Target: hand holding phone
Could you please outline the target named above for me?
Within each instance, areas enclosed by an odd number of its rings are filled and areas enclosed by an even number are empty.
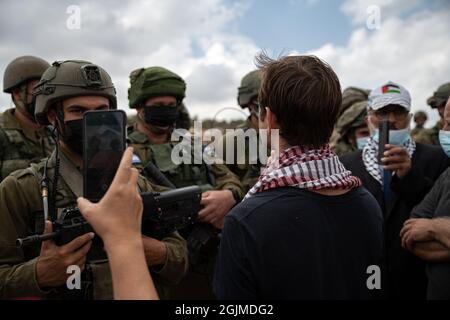
[[[90,111],[85,113],[83,120],[83,146],[84,150],[83,157],[84,189],[84,197],[93,202],[98,202],[107,191],[112,182],[126,147],[126,115],[124,111],[120,110],[108,110],[106,111]]]

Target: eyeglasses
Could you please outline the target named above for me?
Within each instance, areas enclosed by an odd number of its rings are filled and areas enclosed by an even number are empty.
[[[378,110],[370,112],[369,113],[370,115],[374,115],[378,120],[384,120],[389,118],[392,113],[396,121],[400,121],[404,120],[408,117],[410,113],[408,111],[400,109],[385,109],[385,108]]]

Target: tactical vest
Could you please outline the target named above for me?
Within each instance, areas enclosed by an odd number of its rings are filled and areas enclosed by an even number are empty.
[[[212,177],[206,164],[183,164],[185,163],[176,164],[172,161],[171,156],[174,145],[171,143],[157,145],[155,144],[148,146],[151,157],[151,160],[172,183],[179,188],[197,184],[202,190],[202,192],[213,189],[214,182]]]
[[[109,266],[104,259],[97,261],[91,261],[87,262],[85,271],[82,273],[81,282],[81,290],[68,290],[63,286],[52,290],[46,297],[46,299],[55,300],[70,300],[113,299],[111,276]],[[70,178],[68,173],[64,171],[64,182],[60,171],[60,174],[54,206],[56,210],[56,216],[51,214],[51,219],[54,220],[59,216],[64,208],[75,207],[77,195],[73,193],[67,179],[77,182],[78,177],[72,172]],[[45,166],[45,160],[33,165],[14,174],[18,179],[25,175],[34,175],[36,182],[36,186],[40,186]],[[34,234],[41,234],[44,229],[44,217],[43,210],[39,210],[32,213],[32,217],[30,217],[34,222],[30,221],[30,224],[34,224]],[[24,254],[27,259],[31,259],[39,255],[41,245],[37,244],[24,248]],[[49,179],[53,180],[55,176],[55,167],[50,158],[47,173]],[[49,182],[49,195],[53,194],[53,184]],[[40,204],[38,207],[43,208]]]
[[[215,183],[214,178],[208,167],[205,163],[195,165],[193,159],[196,157],[194,148],[192,146],[192,164],[187,164],[183,163],[179,164],[175,164],[172,160],[172,150],[176,144],[170,142],[162,144],[152,144],[144,134],[137,131],[132,131],[132,128],[129,129],[128,139],[133,146],[142,163],[143,167],[150,161],[165,175],[167,179],[179,188],[194,185],[198,185],[202,190],[202,192],[214,189]],[[147,177],[151,179],[153,177]]]
[[[21,169],[27,168],[32,163],[37,163],[42,159],[48,156],[54,148],[55,144],[48,129],[46,128],[39,132],[40,135],[38,144],[28,139],[19,129],[11,128],[5,128],[5,124],[2,117],[0,117],[0,181],[2,180],[12,172]]]

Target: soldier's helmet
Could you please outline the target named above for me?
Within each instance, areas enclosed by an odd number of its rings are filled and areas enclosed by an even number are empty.
[[[153,66],[153,67],[136,69],[130,73],[130,87],[128,91],[129,108],[137,108],[141,103],[150,98],[161,96],[171,96],[176,98],[179,104],[181,103],[185,96],[186,87],[186,83],[180,76],[169,70],[162,67]]]
[[[414,115],[414,120],[416,120],[420,118],[424,118],[426,121],[428,118],[428,117],[426,113],[426,112],[419,110],[421,111],[417,111]]]
[[[450,82],[442,85],[437,89],[431,97],[427,99],[427,104],[432,108],[437,108],[446,103],[450,96]]]
[[[11,93],[14,88],[30,80],[40,79],[46,69],[50,67],[50,64],[46,61],[38,57],[32,56],[22,56],[15,59],[8,64],[5,70],[3,78],[3,92],[7,93]]]
[[[48,125],[47,113],[48,109],[58,102],[72,97],[83,96],[102,96],[108,98],[110,103],[110,109],[117,109],[116,90],[109,75],[104,69],[99,66],[87,61],[75,60],[68,60],[66,61],[55,61],[52,66],[45,71],[35,88],[33,94],[36,100],[35,115],[37,122],[43,125]]]
[[[365,125],[364,119],[367,114],[367,107],[368,101],[361,101],[354,103],[351,107],[347,108],[344,112],[339,118],[336,125],[336,130],[343,138],[349,130],[353,128],[357,128],[361,127]]]
[[[238,93],[237,100],[239,105],[243,108],[247,107],[248,103],[250,103],[254,98],[258,96],[261,85],[261,73],[258,69],[250,72],[243,77],[241,81],[240,87],[238,89]]]
[[[348,87],[343,91],[342,96],[342,101],[341,108],[339,114],[341,115],[349,108],[354,104],[358,102],[368,100],[368,95],[369,97],[370,90],[360,88],[356,87]]]

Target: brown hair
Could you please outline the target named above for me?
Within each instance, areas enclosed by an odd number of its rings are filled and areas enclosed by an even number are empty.
[[[256,63],[262,71],[262,82],[259,97],[262,107],[268,107],[274,114],[280,127],[280,135],[292,146],[299,145],[317,148],[328,142],[337,119],[342,100],[341,87],[337,76],[329,65],[315,56],[302,55],[298,56],[285,56],[275,60],[270,58],[263,52],[256,57]]]

